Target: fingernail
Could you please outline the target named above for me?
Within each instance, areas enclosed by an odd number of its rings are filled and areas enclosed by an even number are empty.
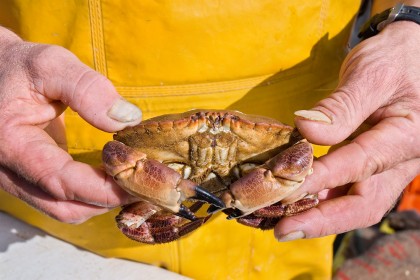
[[[305,233],[302,231],[293,231],[295,232],[291,232],[285,235],[282,235],[277,238],[278,241],[281,242],[291,241],[305,238]]]
[[[126,123],[127,122],[132,122],[141,119],[142,115],[141,111],[138,107],[131,103],[123,99],[118,99],[110,109],[107,114],[109,117],[117,121]]]
[[[331,119],[326,115],[320,111],[314,110],[300,110],[293,113],[297,116],[308,120],[322,122],[330,124],[332,123]]]

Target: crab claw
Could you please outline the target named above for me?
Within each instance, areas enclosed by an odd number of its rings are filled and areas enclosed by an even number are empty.
[[[219,209],[221,209],[226,207],[223,201],[222,200],[203,188],[196,186],[195,189],[195,195],[189,198],[193,199],[206,202],[212,205],[210,206]]]
[[[226,209],[224,212],[229,215],[225,218],[228,220],[231,220],[243,216],[243,212],[241,210],[237,209]]]
[[[189,180],[185,179],[180,179],[178,183],[178,185],[176,189],[181,193],[181,201],[188,200],[186,199],[191,199],[200,201],[208,203],[211,205],[213,205],[218,208],[225,208],[225,205],[223,201],[219,198],[210,192],[203,188],[197,185],[193,182]]]
[[[181,203],[187,199],[194,199],[210,203],[217,207],[224,208],[224,204],[221,199],[200,187],[195,183],[187,179],[183,179],[179,173],[160,162],[152,159],[148,159],[145,154],[118,141],[111,141],[106,144],[103,150],[103,161],[106,172],[112,176],[118,184],[128,192],[133,195],[158,206],[191,220],[196,217],[187,212]]]
[[[207,210],[207,214],[213,214],[221,210],[222,210],[224,209],[213,205],[210,205]]]
[[[239,218],[245,216],[259,209],[269,206],[286,198],[302,185],[306,176],[312,172],[313,152],[312,147],[306,140],[302,140],[282,152],[262,165],[256,168],[230,185],[229,190],[223,193],[221,197],[227,208],[233,208],[234,210],[223,210],[229,215],[228,219]],[[215,208],[210,209],[212,212]]]

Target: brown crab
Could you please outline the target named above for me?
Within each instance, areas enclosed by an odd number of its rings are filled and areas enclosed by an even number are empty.
[[[272,119],[260,116],[252,116],[233,111],[211,110],[196,110],[180,114],[165,115],[147,120],[134,127],[127,128],[114,135],[114,141],[108,142],[103,149],[103,162],[107,173],[114,177],[117,183],[130,193],[140,198],[141,201],[125,207],[116,218],[118,226],[124,234],[137,241],[154,244],[173,241],[199,227],[215,212],[221,210],[227,214],[229,219],[236,218],[239,223],[262,229],[272,229],[282,216],[293,215],[318,205],[317,196],[307,196],[293,203],[287,205],[280,203],[297,189],[312,170],[313,153],[311,145],[293,128]],[[197,212],[205,202],[211,203],[205,216],[198,217]],[[193,201],[189,208],[182,202]]]

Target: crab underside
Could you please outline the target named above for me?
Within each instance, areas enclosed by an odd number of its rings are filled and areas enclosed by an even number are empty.
[[[112,176],[118,184],[131,194],[138,197],[141,201],[124,207],[116,219],[118,226],[123,233],[134,240],[152,244],[169,242],[177,239],[196,229],[206,222],[212,214],[220,211],[225,213],[228,219],[235,219],[241,224],[262,229],[272,229],[281,217],[294,215],[318,205],[317,196],[310,195],[290,204],[281,203],[287,198],[302,184],[306,176],[312,172],[313,153],[312,147],[294,128],[266,117],[246,115],[238,112],[213,110],[197,110],[181,114],[161,116],[147,120],[134,127],[127,128],[114,135],[114,140],[106,144],[103,151],[103,162],[107,173]],[[203,204],[211,204],[208,208],[203,210]]]

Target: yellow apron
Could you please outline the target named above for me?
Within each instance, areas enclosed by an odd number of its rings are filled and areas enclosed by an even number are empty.
[[[196,108],[226,108],[273,117],[287,123],[292,123],[294,110],[309,108],[317,101],[334,89],[353,17],[358,9],[359,1],[297,0],[209,1],[152,1],[92,0],[88,1],[11,0],[0,2],[0,24],[9,28],[30,41],[62,45],[77,55],[81,60],[109,78],[123,96],[140,107],[146,118],[166,113],[180,112]],[[68,225],[52,220],[5,193],[0,191],[0,208],[60,238],[104,256],[124,258],[157,265],[197,279],[328,279],[331,275],[333,237],[280,243],[274,239],[272,231],[263,232],[228,221],[221,215],[211,219],[206,225],[178,241],[162,245],[145,245],[131,241],[116,230],[114,218],[118,210],[92,219],[81,225]],[[88,125],[74,111],[66,110],[66,125],[69,150],[75,159],[100,165],[100,152],[104,144],[112,136]],[[316,154],[321,155],[326,150],[317,147]]]

